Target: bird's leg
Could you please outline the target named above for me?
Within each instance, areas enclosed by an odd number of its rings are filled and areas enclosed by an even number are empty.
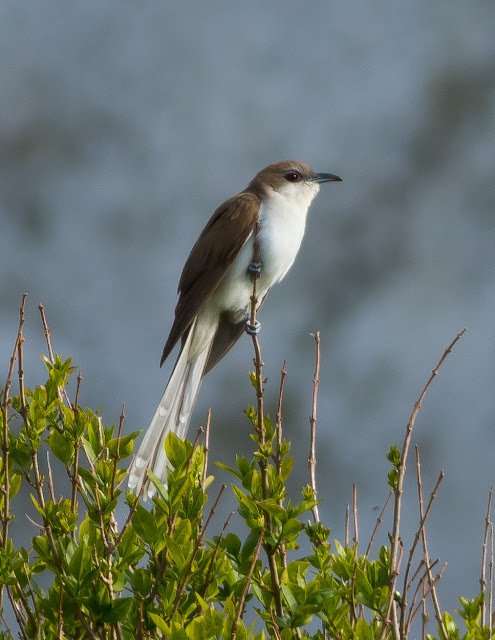
[[[250,322],[251,315],[247,309],[241,309],[242,313],[246,316],[246,321],[245,330],[248,335],[252,336],[256,335],[260,332],[261,326],[260,322],[256,320],[254,325]]]
[[[254,279],[260,277],[261,275],[262,262],[256,262],[252,261],[248,266],[247,271],[250,276],[252,282],[254,283]]]

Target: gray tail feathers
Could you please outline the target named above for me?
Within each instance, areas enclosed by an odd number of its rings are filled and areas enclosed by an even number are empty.
[[[138,496],[144,484],[143,498],[152,497],[156,491],[153,484],[149,482],[146,469],[150,469],[161,481],[166,482],[167,459],[164,447],[165,438],[170,431],[174,432],[181,440],[185,438],[211,347],[211,341],[198,355],[196,350],[192,360],[188,359],[195,332],[195,323],[193,323],[157,409],[130,469],[128,485]]]

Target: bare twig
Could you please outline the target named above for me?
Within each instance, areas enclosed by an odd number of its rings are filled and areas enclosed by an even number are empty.
[[[73,405],[73,409],[75,413],[77,413],[79,409],[79,398],[81,385],[83,378],[81,369],[79,369],[79,372],[77,378],[77,383],[75,396],[75,400]]]
[[[489,594],[488,625],[490,631],[489,636],[491,639],[493,630],[493,603],[494,591],[493,593],[494,585],[494,528],[493,523],[491,523],[490,530],[490,551],[489,574]]]
[[[287,374],[286,365],[286,361],[284,360],[281,370],[280,385],[279,389],[277,410],[275,415],[277,428],[277,451],[275,461],[277,469],[278,475],[281,476],[281,470],[282,458],[279,451],[283,441],[283,432],[282,409],[283,396],[285,381]]]
[[[353,483],[353,517],[354,535],[353,539],[355,550],[354,548],[354,553],[356,560],[358,553],[359,534],[358,527],[358,521],[357,498],[357,487],[356,483]]]
[[[401,453],[401,458],[398,470],[397,482],[395,490],[393,529],[391,537],[391,556],[390,579],[389,598],[383,620],[379,640],[383,640],[387,634],[391,625],[394,640],[399,640],[400,634],[397,618],[396,605],[394,598],[396,584],[399,573],[399,560],[401,543],[399,534],[404,480],[412,433],[416,419],[426,395],[441,366],[457,342],[465,334],[466,328],[456,336],[446,349],[430,376],[418,399],[415,404],[406,428],[406,432]]]
[[[434,561],[430,566],[422,559],[418,566],[410,583],[410,589],[413,585],[416,580],[417,580],[416,586],[410,603],[408,606],[408,615],[405,627],[407,635],[402,637],[408,637],[410,632],[410,626],[412,623],[414,615],[412,615],[414,610],[419,611],[419,607],[417,607],[417,602],[421,592],[420,604],[426,598],[428,591],[426,586],[428,574],[438,563],[438,559]]]
[[[260,442],[260,446],[264,448],[266,443],[266,436],[263,421],[264,417],[263,394],[263,380],[262,373],[263,363],[261,355],[261,349],[257,335],[253,331],[252,338],[255,355],[254,363],[256,374],[257,415],[257,431]],[[254,272],[252,276],[253,288],[251,298],[250,323],[252,327],[256,327],[256,315],[258,299],[257,292],[257,286],[258,276]],[[254,244],[253,247],[253,263],[257,264],[259,260],[259,244],[258,237],[260,225],[259,219],[256,224]],[[266,494],[263,498],[267,499],[268,485],[264,484],[263,489]]]
[[[50,453],[48,450],[46,456],[47,457],[48,479],[48,486],[50,494],[51,500],[55,503],[56,500],[55,495],[53,480],[53,476],[52,471],[50,459]]]
[[[429,586],[431,591],[431,597],[435,613],[435,617],[444,639],[445,640],[447,639],[447,631],[443,620],[441,611],[435,586],[435,582],[431,570],[432,566],[429,565],[429,555],[425,528],[423,526],[421,534],[423,551],[423,558],[428,570],[427,574]],[[425,521],[425,516],[422,487],[421,464],[418,445],[415,447],[416,455],[416,460],[417,480],[419,509],[420,521]],[[423,599],[425,599],[427,595],[423,594]]]
[[[404,583],[401,604],[400,627],[401,637],[406,638],[408,631],[406,627],[407,599],[409,588],[409,575],[411,568],[413,558],[421,536],[424,542],[426,539],[425,532],[424,534],[426,521],[429,515],[439,487],[444,477],[444,472],[440,471],[437,481],[428,501],[424,514],[420,520],[419,527],[415,534],[413,542],[410,549],[406,569],[404,573]],[[429,566],[429,559],[424,557],[424,561],[427,567]]]
[[[222,540],[224,536],[226,530],[230,522],[231,517],[236,512],[232,511],[225,522],[219,535],[211,558],[209,564],[201,595],[204,599],[207,589],[211,582],[211,575],[216,557]]]
[[[3,390],[1,407],[0,408],[2,415],[2,446],[4,481],[4,486],[2,487],[3,499],[3,508],[1,517],[2,521],[2,548],[7,548],[9,530],[10,514],[10,478],[9,473],[10,459],[8,407],[10,402],[9,393],[12,381],[15,364],[17,358],[23,342],[23,331],[25,316],[25,307],[27,294],[23,294],[19,314],[19,323],[18,330],[7,376]],[[1,609],[3,589],[0,592],[0,611]]]
[[[236,615],[231,630],[231,640],[235,640],[238,626],[244,610],[245,602],[255,568],[263,541],[265,533],[265,529],[263,527],[260,531],[257,544],[254,552],[252,561],[246,579],[237,608]]]
[[[349,546],[350,534],[349,536],[350,508],[349,504],[346,505],[345,514],[345,538],[344,536],[345,546],[348,547]]]
[[[277,429],[276,434],[276,441],[277,443],[273,457],[279,478],[282,476],[282,461],[281,448],[283,441],[283,431],[282,410],[283,396],[286,374],[287,376],[286,361],[284,360],[281,372],[280,383],[276,416],[276,423]],[[287,552],[285,544],[281,543],[279,547],[281,563],[284,568],[287,569]],[[279,500],[279,505],[283,508],[283,496],[281,493]],[[295,633],[299,633],[298,629]]]
[[[60,583],[59,599],[57,611],[58,625],[58,631],[57,636],[60,640],[64,638],[63,625],[63,612],[62,614],[63,605],[64,585]]]
[[[403,590],[401,602],[401,637],[406,637],[407,633],[406,624],[407,600],[409,586],[409,576],[415,551],[421,537],[423,541],[424,546],[426,538],[424,533],[425,529],[425,524],[431,510],[432,505],[435,499],[439,487],[444,477],[444,472],[441,470],[434,488],[430,495],[425,512],[420,519],[420,525],[416,533],[412,544],[409,553],[408,561],[404,575]],[[429,559],[427,557],[423,560],[428,568],[429,565]]]
[[[193,451],[195,451],[199,443],[201,436],[204,432],[204,428],[201,426],[200,425],[197,429],[195,439],[192,444],[193,446]],[[192,455],[190,459],[192,460]]]
[[[114,499],[116,487],[115,486],[115,481],[118,468],[118,462],[120,458],[120,448],[122,433],[126,415],[125,412],[125,401],[122,406],[121,413],[119,419],[119,423],[117,437],[117,448],[115,456],[113,461],[112,474],[112,478],[110,487],[111,495],[111,499]]]
[[[392,488],[389,493],[382,509],[378,517],[369,542],[366,551],[366,557],[368,557],[371,551],[372,546],[380,526],[383,520],[384,515],[391,498],[393,494]]]
[[[49,358],[52,363],[54,362],[54,355],[51,343],[51,333],[47,323],[43,304],[39,302],[38,309],[40,313],[44,331],[45,339],[46,339],[47,347]]]
[[[481,592],[486,595],[482,606],[481,617],[481,625],[485,627],[486,621],[486,603],[487,579],[486,581],[487,553],[489,535],[491,524],[491,506],[493,490],[492,486],[489,491],[487,509],[485,519],[485,526],[483,543],[482,548],[482,555],[480,583]]]
[[[263,364],[261,353],[261,348],[257,334],[253,331],[252,338],[255,355],[254,361],[256,380],[257,412],[256,428],[259,442],[259,448],[262,454],[259,458],[259,463],[261,475],[262,495],[264,500],[269,499],[269,471],[265,453],[266,449],[266,432],[264,422]],[[282,600],[277,565],[273,550],[267,548],[267,555],[277,616],[282,616]],[[258,275],[253,272],[253,291],[251,297],[250,323],[253,328],[256,324],[256,315],[258,299],[257,290]],[[259,242],[258,237],[260,226],[259,220],[257,220],[253,248],[253,263],[257,264],[259,260]],[[268,512],[264,511],[265,530],[272,532],[272,519]]]
[[[204,491],[207,479],[208,467],[209,445],[210,431],[212,411],[211,407],[208,408],[205,430],[204,453],[204,465],[202,483],[202,487]]]
[[[49,359],[52,364],[56,363],[55,362],[54,352],[53,351],[51,341],[51,332],[47,322],[44,307],[42,303],[39,303],[38,308],[40,314],[46,340]],[[70,407],[71,405],[66,388],[59,388],[58,391],[59,398],[63,401]]]
[[[425,592],[423,596],[422,600],[427,598],[433,590],[438,581],[441,579],[443,572],[447,566],[447,561],[442,566],[440,570],[437,574],[433,579],[431,584]],[[416,607],[410,611],[409,615],[409,619],[408,626],[410,626],[411,622],[416,616],[418,612],[422,606],[422,601]]]
[[[313,382],[312,412],[309,419],[310,425],[310,450],[308,460],[311,487],[313,492],[313,499],[317,500],[316,473],[316,432],[317,410],[318,391],[319,385],[320,361],[320,344],[321,342],[319,330],[313,335],[315,342],[315,366]],[[318,507],[316,504],[312,509],[313,518],[315,523],[320,521]]]

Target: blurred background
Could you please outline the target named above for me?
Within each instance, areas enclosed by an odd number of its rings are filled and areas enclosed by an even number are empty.
[[[453,609],[458,595],[477,595],[487,496],[494,479],[495,423],[495,5],[489,0],[392,2],[266,2],[130,0],[40,0],[34,3],[5,0],[0,5],[0,376],[4,381],[15,338],[22,292],[28,292],[25,355],[28,387],[45,379],[39,353],[46,350],[36,304],[44,302],[55,352],[72,356],[84,375],[81,403],[101,410],[105,423],[116,422],[125,401],[127,432],[147,428],[174,361],[157,366],[172,321],[178,278],[191,246],[217,204],[242,189],[263,166],[285,158],[306,161],[317,171],[337,172],[345,182],[324,186],[310,211],[307,232],[298,260],[282,284],[272,291],[261,315],[267,410],[274,415],[282,362],[287,360],[284,424],[295,458],[292,499],[306,481],[314,353],[313,331],[322,332],[322,362],[318,419],[318,479],[323,522],[342,540],[346,505],[352,500],[352,482],[357,482],[362,552],[387,494],[385,454],[391,444],[401,444],[413,404],[445,347],[464,326],[468,330],[444,365],[421,410],[412,441],[420,445],[425,494],[430,492],[441,468],[446,474],[427,528],[431,555],[449,563],[439,586],[440,605]],[[242,408],[256,400],[247,376],[253,357],[251,340],[244,339],[204,381],[191,431],[204,422],[209,404],[213,408],[210,457],[232,465],[235,453],[251,456],[252,442]],[[404,528],[418,522],[414,467],[411,457]],[[226,498],[219,516],[221,522],[235,505]],[[21,508],[15,527],[29,529]],[[213,468],[217,486],[230,477]]]

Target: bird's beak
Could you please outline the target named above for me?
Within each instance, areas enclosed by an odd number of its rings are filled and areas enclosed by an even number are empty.
[[[317,173],[313,179],[312,181],[316,183],[322,183],[334,181],[342,181],[342,178],[334,174],[328,173]]]

